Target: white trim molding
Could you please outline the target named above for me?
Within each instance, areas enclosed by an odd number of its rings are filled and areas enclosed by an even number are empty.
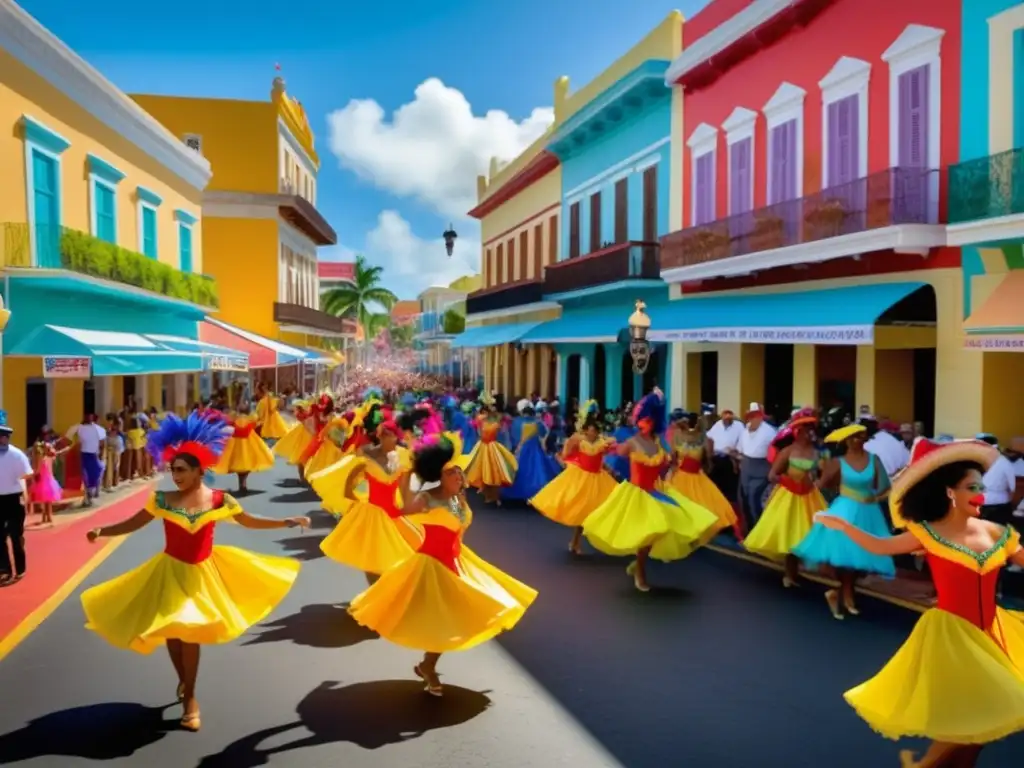
[[[690,150],[693,157],[698,157],[716,149],[719,132],[717,128],[707,123],[701,123],[694,130],[686,142],[687,145]]]
[[[713,57],[796,3],[799,0],[753,0],[748,6],[686,47],[684,51],[672,61],[665,73],[665,84],[672,87],[681,77]]]
[[[737,106],[721,125],[726,133],[726,144],[730,146],[745,139],[753,137],[758,113],[752,110]]]
[[[790,82],[783,82],[762,108],[762,112],[766,118],[767,132],[766,140],[767,170],[766,191],[768,200],[772,200],[773,180],[771,171],[773,158],[772,151],[771,130],[794,120],[796,121],[796,174],[795,197],[800,199],[803,195],[805,124],[804,120],[806,91],[802,88]]]
[[[852,95],[858,96],[858,161],[857,178],[865,178],[868,174],[868,155],[869,105],[868,88],[871,71],[871,64],[865,60],[842,56],[825,76],[818,82],[822,95],[822,189],[826,188],[828,184],[829,149],[828,142],[828,105]]]
[[[876,251],[892,250],[898,253],[909,253],[924,256],[933,248],[945,246],[947,242],[945,225],[906,224],[886,227],[790,246],[757,252],[685,267],[663,270],[661,276],[666,283],[673,283],[750,274],[774,268],[814,264]]]
[[[466,316],[466,330],[470,330],[469,323],[474,322],[487,320],[504,318],[534,312],[556,310],[562,307],[557,301],[541,301],[517,306],[470,314]]]
[[[209,162],[188,147],[18,5],[7,0],[0,1],[0,47],[116,133],[122,136],[194,188],[200,191],[206,187],[212,175]]]
[[[665,136],[596,174],[567,191],[563,196],[566,204],[571,204],[585,198],[608,182],[610,177],[620,174],[620,178],[629,174],[643,169],[660,161],[660,154],[651,156],[671,141],[672,136]]]
[[[1024,214],[1011,214],[1011,215],[987,218],[958,224],[951,224],[947,226],[947,245],[954,247],[976,245],[1007,240],[1019,240],[1024,239]]]

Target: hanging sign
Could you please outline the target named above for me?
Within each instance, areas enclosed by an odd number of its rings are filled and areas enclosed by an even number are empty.
[[[749,343],[772,344],[866,345],[873,344],[874,325],[857,326],[768,327],[750,328],[704,328],[664,331],[652,329],[647,337],[653,341],[672,342]]]
[[[73,378],[86,379],[91,377],[91,358],[87,357],[43,357],[43,374],[45,378]]]
[[[1024,335],[988,335],[984,336],[968,336],[965,340],[965,348],[983,351],[999,351],[1024,352]]]
[[[234,372],[248,372],[248,364],[245,358],[215,355],[207,357],[207,369],[211,371]]]

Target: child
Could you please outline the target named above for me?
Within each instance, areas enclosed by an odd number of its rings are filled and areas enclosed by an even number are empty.
[[[125,439],[123,433],[123,424],[119,416],[114,413],[108,413],[106,417],[108,426],[105,449],[105,466],[103,486],[105,491],[110,492],[118,487],[120,477],[121,460],[125,450]]]
[[[49,428],[45,426],[39,438],[33,446],[32,460],[35,477],[30,489],[30,501],[33,509],[39,508],[41,515],[41,524],[53,525],[53,504],[61,501],[63,497],[63,491],[56,479],[53,472],[53,466],[55,458],[69,449],[65,448],[59,451],[54,448],[53,444],[46,439],[49,435]]]

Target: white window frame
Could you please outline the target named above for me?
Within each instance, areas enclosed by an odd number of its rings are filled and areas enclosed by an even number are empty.
[[[159,261],[160,252],[159,245],[159,206],[139,198],[137,207],[138,229],[138,253],[149,258],[144,249],[145,232],[144,223],[144,210],[149,209],[153,211],[156,224],[156,230],[154,234],[154,238],[157,246],[155,255],[152,259]]]
[[[89,175],[89,189],[90,219],[90,234],[94,237],[98,239],[98,213],[96,197],[96,185],[100,185],[106,188],[113,194],[114,208],[114,244],[117,244],[118,238],[117,193],[117,186],[96,174],[91,172]]]
[[[858,114],[859,118],[858,135],[858,163],[857,178],[865,178],[868,174],[868,147],[869,105],[868,90],[872,65],[866,61],[843,55],[819,83],[822,95],[822,190],[827,187],[830,149],[828,145],[828,106],[854,94],[858,97]]]
[[[766,200],[773,200],[773,186],[771,170],[773,166],[771,132],[774,128],[796,120],[796,182],[795,195],[796,199],[803,198],[805,103],[806,91],[793,83],[783,82],[762,109],[766,122],[766,148],[767,159]]]
[[[899,163],[899,79],[904,73],[925,65],[929,65],[928,100],[928,131],[927,168],[937,171],[941,166],[941,45],[946,30],[910,23],[882,55],[882,59],[889,66],[889,98],[890,168],[896,168]],[[929,179],[929,221],[938,222],[939,174],[934,172]]]
[[[711,153],[713,171],[711,185],[711,193],[713,201],[717,199],[717,162],[718,128],[706,123],[702,123],[695,128],[687,142],[691,155],[691,181],[690,188],[691,200],[690,209],[691,213],[690,222],[691,226],[696,226],[696,201],[697,181],[696,164],[699,159]],[[717,217],[717,205],[715,213]]]
[[[728,215],[733,215],[732,204],[733,200],[732,189],[732,146],[739,142],[749,139],[751,143],[749,191],[750,199],[750,210],[753,210],[755,201],[755,147],[754,136],[758,112],[738,106],[722,124],[722,128],[726,131],[728,187],[727,211]]]

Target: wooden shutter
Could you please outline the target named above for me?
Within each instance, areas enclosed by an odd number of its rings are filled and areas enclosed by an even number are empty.
[[[658,206],[657,183],[657,165],[652,165],[644,170],[642,179],[643,197],[643,240],[649,242],[655,242],[658,236],[657,215]]]
[[[549,220],[549,235],[548,256],[546,264],[552,264],[558,262],[560,234],[558,224],[558,215],[552,215]]]
[[[902,168],[927,168],[928,136],[928,93],[929,65],[925,65],[899,75],[899,117],[898,130],[899,148],[898,165]]]
[[[623,178],[616,182],[614,191],[615,197],[615,215],[614,236],[616,244],[625,243],[628,239],[628,178]]]
[[[543,224],[536,224],[534,228],[534,246],[532,256],[532,273],[531,278],[536,279],[543,277]]]
[[[487,288],[491,287],[493,275],[492,254],[491,249],[486,249],[484,261],[484,287]]]
[[[590,220],[589,243],[589,252],[593,252],[601,249],[601,243],[602,225],[601,218],[601,192],[596,192],[590,196]]]
[[[859,176],[859,97],[855,94],[828,105],[828,158],[827,186],[832,187],[852,182]]]
[[[748,138],[735,143],[729,148],[730,154],[730,173],[729,184],[730,206],[729,215],[745,213],[752,208],[752,195],[751,172],[750,164],[752,139]]]
[[[581,226],[580,217],[580,202],[575,202],[570,207],[570,227],[569,250],[568,256],[570,259],[579,257],[581,250],[580,240],[581,234],[580,230]]]
[[[529,229],[524,229],[519,236],[519,258],[520,266],[517,279],[521,280],[526,279],[529,275],[528,269],[529,267]]]
[[[496,247],[496,257],[494,273],[494,285],[499,285],[505,282],[504,265],[504,248],[503,244],[498,244]]]
[[[708,223],[714,219],[715,213],[714,184],[714,164],[715,152],[710,152],[697,158],[695,163],[694,216],[694,225],[700,225]]]
[[[515,238],[511,238],[507,242],[506,260],[507,264],[506,282],[512,282],[516,280],[515,268],[516,260],[516,243]]]

